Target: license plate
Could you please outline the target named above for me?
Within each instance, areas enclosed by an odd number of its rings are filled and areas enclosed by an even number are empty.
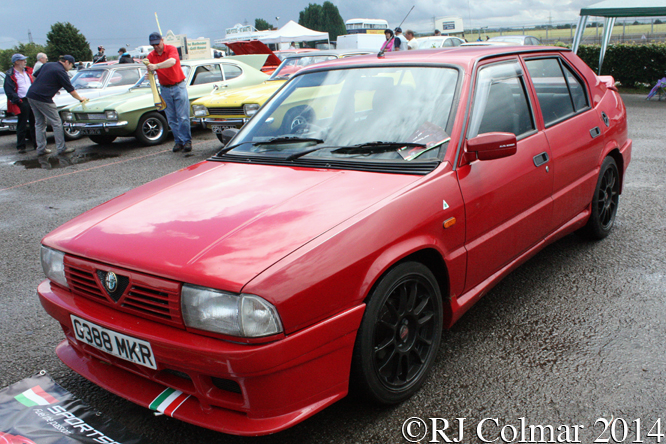
[[[150,343],[130,336],[124,335],[97,325],[73,315],[70,315],[76,339],[93,347],[117,357],[149,368],[156,369],[155,360]]]
[[[81,129],[81,133],[84,135],[99,135],[101,134],[101,130],[99,129]]]
[[[8,125],[8,129],[11,131],[16,131],[16,125]]]
[[[232,125],[214,125],[212,126],[211,126],[213,133],[217,134],[221,134],[225,129],[231,128],[234,126]]]

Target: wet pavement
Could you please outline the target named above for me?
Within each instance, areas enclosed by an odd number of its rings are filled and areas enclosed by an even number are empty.
[[[616,442],[634,442],[639,424],[644,443],[658,442],[646,434],[662,416],[662,433],[666,433],[666,316],[666,148],[666,102],[646,102],[643,96],[627,95],[630,135],[634,141],[633,156],[626,178],[613,233],[601,242],[584,242],[572,234],[545,249],[502,281],[473,307],[451,330],[445,332],[434,370],[419,394],[401,405],[383,408],[371,406],[358,399],[347,398],[293,428],[273,436],[248,439],[219,434],[165,417],[155,417],[151,412],[106,392],[70,371],[55,357],[54,348],[64,337],[58,324],[43,311],[34,292],[43,275],[39,261],[39,241],[45,234],[75,216],[129,189],[209,157],[221,146],[211,132],[196,131],[193,154],[188,157],[170,151],[173,142],[149,148],[140,147],[134,139],[124,138],[102,148],[85,139],[68,143],[77,150],[63,162],[55,155],[43,161],[32,152],[24,155],[16,153],[14,135],[0,133],[0,287],[2,338],[0,345],[0,388],[45,369],[61,385],[114,420],[157,443],[405,443],[400,428],[411,417],[414,442],[445,442],[441,435],[432,441],[431,430],[422,438],[423,421],[431,427],[433,419],[441,430],[446,419],[451,424],[445,435],[455,439],[462,421],[463,443],[483,442],[480,437],[493,442],[520,442],[520,430],[526,430],[528,443],[530,430],[551,426],[563,442],[593,443],[596,438],[622,437],[622,425],[627,423],[627,437]],[[613,424],[604,433],[604,420]],[[519,436],[511,440],[514,428]]]

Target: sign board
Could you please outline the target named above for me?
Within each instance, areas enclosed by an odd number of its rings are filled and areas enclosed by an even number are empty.
[[[211,58],[211,47],[209,38],[202,38],[204,39],[187,40],[188,54],[188,60],[203,59],[207,59]]]
[[[188,60],[187,45],[187,39],[186,35],[177,35],[173,33],[170,29],[163,37],[164,43],[176,47],[178,50],[181,60]]]
[[[464,32],[463,21],[462,17],[440,17],[435,19],[435,29],[439,29],[443,34],[459,34]]]

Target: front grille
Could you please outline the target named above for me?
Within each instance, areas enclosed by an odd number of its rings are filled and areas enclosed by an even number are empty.
[[[118,268],[66,255],[65,262],[65,272],[68,284],[74,294],[102,303],[115,309],[148,319],[184,329],[180,308],[180,283],[144,274]],[[129,282],[121,295],[111,294],[104,287],[103,279],[108,271],[113,271],[118,277],[119,283],[128,278]]]
[[[75,119],[80,121],[93,120],[106,120],[106,115],[103,113],[74,113]]]
[[[243,107],[230,107],[228,108],[208,108],[209,114],[212,115],[223,115],[227,116],[229,115],[246,117]]]

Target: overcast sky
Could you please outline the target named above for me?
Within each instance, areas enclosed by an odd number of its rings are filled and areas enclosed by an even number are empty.
[[[185,1],[163,0],[153,2],[120,0],[109,1],[79,0],[0,0],[0,49],[14,47],[19,42],[27,42],[30,29],[34,43],[44,44],[51,25],[57,22],[69,22],[80,30],[95,50],[99,44],[105,46],[108,54],[115,55],[119,47],[128,45],[132,48],[148,44],[148,35],[157,29],[155,17],[157,11],[162,31],[172,30],[177,34],[186,34],[189,38],[208,37],[211,41],[224,37],[225,29],[239,23],[254,24],[255,18],[262,18],[275,26],[282,26],[290,20],[298,21],[299,12],[312,3],[322,4],[324,0],[189,0]],[[382,18],[388,20],[390,27],[398,26],[411,7],[416,6],[403,25],[403,29],[410,28],[417,32],[432,32],[434,17],[455,16],[463,18],[465,27],[523,25],[551,22],[573,22],[577,20],[581,8],[601,0],[414,0],[410,1],[380,0],[333,0],[345,21],[352,18]]]

